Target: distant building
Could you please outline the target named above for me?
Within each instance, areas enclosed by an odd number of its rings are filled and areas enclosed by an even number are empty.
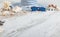
[[[37,5],[37,0],[21,0],[21,6],[26,6]]]
[[[21,0],[21,4],[22,10],[24,10],[31,11],[31,6],[37,6],[37,0]]]
[[[49,6],[48,4],[48,9],[49,11],[53,11],[57,10],[57,6],[52,4],[50,4]]]

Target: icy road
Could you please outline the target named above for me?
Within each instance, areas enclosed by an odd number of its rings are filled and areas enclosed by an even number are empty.
[[[0,36],[3,37],[60,37],[60,12],[55,11],[57,12],[52,12],[48,11],[46,12],[42,12],[38,13],[32,12],[34,13],[29,13],[23,16],[17,16],[10,18],[3,19],[5,22],[2,28],[5,30],[1,33],[0,32],[1,35]]]

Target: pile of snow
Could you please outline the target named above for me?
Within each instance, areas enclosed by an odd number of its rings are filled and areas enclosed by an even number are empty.
[[[22,8],[18,6],[17,6],[13,8],[13,11],[17,13],[18,12],[22,11]]]

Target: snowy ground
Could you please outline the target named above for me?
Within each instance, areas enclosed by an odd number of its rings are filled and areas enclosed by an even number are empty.
[[[5,21],[5,22],[3,26],[1,27],[5,30],[1,33],[0,32],[1,36],[2,37],[59,37],[59,33],[60,29],[59,31],[60,27],[59,29],[60,23],[60,13],[56,11],[55,13],[54,11],[52,12],[46,11],[48,12],[44,12],[34,13],[36,12],[26,14],[26,15],[21,16],[17,16],[9,18],[2,19]]]

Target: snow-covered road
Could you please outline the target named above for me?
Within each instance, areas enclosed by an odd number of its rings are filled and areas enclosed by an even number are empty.
[[[19,16],[10,18],[2,19],[6,21],[5,22],[3,26],[4,30],[5,30],[2,34],[1,36],[4,37],[29,37],[31,34],[31,37],[32,37],[36,36],[34,37],[37,37],[37,35],[35,36],[34,33],[36,34],[37,33],[38,35],[38,37],[51,37],[49,36],[55,33],[53,32],[55,32],[57,27],[59,27],[58,25],[60,20],[59,17],[60,13],[58,12],[51,12],[47,11],[49,12],[40,12],[39,14],[37,13],[31,13],[33,14],[30,13],[26,15],[22,16]],[[28,33],[31,32],[33,33]],[[60,28],[58,28],[58,29],[59,29]],[[32,29],[33,29],[33,30],[32,31]],[[38,30],[37,31],[37,29],[38,29]],[[34,31],[34,30],[35,30],[36,31]],[[24,33],[24,34],[23,35],[23,33]],[[36,33],[35,33],[35,32],[36,32]]]
[[[49,19],[44,22],[40,24],[41,23],[37,24],[35,24],[37,25],[27,30],[22,33],[21,34],[20,36],[20,32],[17,36],[14,37],[60,37],[60,13],[55,13],[55,14],[50,16]]]

